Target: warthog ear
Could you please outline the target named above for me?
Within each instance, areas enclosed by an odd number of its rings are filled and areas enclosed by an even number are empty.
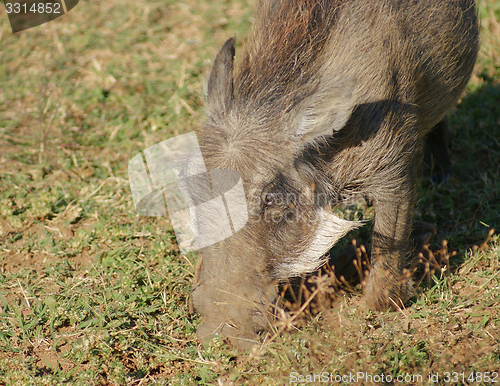
[[[356,78],[352,77],[318,88],[320,89],[304,101],[302,110],[299,114],[296,129],[294,134],[294,138],[301,143],[307,143],[313,141],[319,137],[332,135],[333,133],[342,129],[351,115],[353,109],[355,104],[354,90],[356,86]]]
[[[233,64],[235,52],[235,43],[234,38],[230,38],[225,43],[217,55],[208,81],[207,96],[208,107],[211,112],[223,114],[228,112],[231,106],[233,97]]]

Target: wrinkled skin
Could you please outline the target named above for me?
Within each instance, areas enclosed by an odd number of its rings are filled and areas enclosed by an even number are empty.
[[[228,40],[217,56],[208,83],[208,119],[201,133],[202,152],[208,169],[230,169],[238,172],[243,182],[250,219],[245,227],[226,240],[200,250],[202,261],[192,295],[194,305],[204,320],[197,333],[202,340],[219,333],[241,347],[256,340],[256,334],[268,327],[267,313],[276,296],[276,282],[314,271],[325,262],[324,256],[339,238],[363,223],[346,221],[332,215],[332,205],[360,194],[374,202],[375,214],[372,247],[372,268],[365,290],[366,303],[376,310],[400,307],[413,293],[412,283],[403,276],[403,269],[413,267],[411,234],[415,180],[420,145],[427,137],[429,157],[439,158],[444,173],[449,172],[447,156],[442,157],[439,141],[444,141],[446,115],[460,97],[471,74],[478,50],[478,27],[473,0],[422,1],[338,0],[262,0],[259,6],[253,33],[235,64],[234,40]]]

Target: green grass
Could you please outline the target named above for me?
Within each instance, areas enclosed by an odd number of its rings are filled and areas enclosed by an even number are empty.
[[[361,372],[371,375],[422,375],[425,384],[429,373],[440,374],[440,384],[446,384],[444,372],[464,373],[466,380],[474,372],[500,371],[500,238],[495,235],[481,248],[473,248],[485,239],[490,228],[500,228],[500,1],[479,1],[482,24],[482,48],[468,91],[450,118],[453,126],[453,178],[447,186],[437,186],[425,181],[420,184],[417,219],[436,224],[437,233],[430,247],[436,254],[445,238],[455,254],[445,272],[427,272],[420,286],[421,295],[400,312],[382,314],[364,310],[359,289],[346,287],[335,293],[331,310],[315,309],[321,293],[284,329],[286,319],[264,338],[261,348],[244,354],[217,340],[202,346],[195,338],[200,316],[189,313],[189,295],[197,256],[179,254],[169,219],[137,216],[131,198],[127,169],[129,159],[152,144],[199,127],[203,121],[203,85],[216,52],[226,39],[236,34],[239,44],[251,25],[253,12],[248,1],[125,1],[89,2],[81,1],[72,12],[50,23],[12,35],[4,8],[0,7],[0,268],[0,385],[136,385],[157,384],[174,385],[289,384],[292,372],[306,376],[325,372],[337,375]]]

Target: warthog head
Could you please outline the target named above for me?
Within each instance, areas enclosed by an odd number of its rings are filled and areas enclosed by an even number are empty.
[[[230,38],[218,54],[208,83],[208,105],[210,117],[202,133],[201,149],[208,169],[228,169],[238,172],[243,182],[248,212],[248,221],[245,227],[227,239],[199,251],[202,259],[200,275],[193,292],[194,305],[204,318],[204,324],[199,330],[199,336],[210,336],[216,332],[232,338],[252,338],[257,330],[265,327],[265,307],[275,299],[275,282],[315,271],[325,262],[325,255],[338,240],[361,223],[342,219],[333,214],[332,207],[338,200],[338,190],[320,171],[325,157],[318,156],[322,151],[316,139],[344,126],[351,113],[355,80],[351,79],[328,82],[319,88],[319,80],[304,83],[293,93],[282,92],[278,101],[262,94],[261,104],[250,106],[245,102],[245,94],[249,92],[245,79],[233,80],[234,41]],[[239,89],[235,91],[235,83],[239,84]]]

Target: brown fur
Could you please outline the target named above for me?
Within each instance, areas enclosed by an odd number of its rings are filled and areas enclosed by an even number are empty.
[[[219,333],[240,344],[266,326],[265,305],[273,301],[275,282],[291,275],[303,274],[315,269],[323,260],[318,254],[350,229],[360,225],[340,222],[330,216],[330,206],[348,196],[360,194],[371,197],[376,209],[373,239],[373,269],[367,286],[366,301],[374,308],[383,310],[405,301],[412,292],[411,284],[404,278],[403,269],[412,266],[409,237],[412,225],[413,199],[418,150],[422,139],[444,120],[464,90],[476,58],[478,46],[478,25],[473,0],[419,1],[385,0],[262,0],[259,6],[254,29],[238,62],[233,69],[234,43],[230,38],[217,56],[209,81],[207,103],[209,116],[203,131],[202,149],[207,167],[235,169],[243,179],[250,216],[248,224],[232,237],[201,251],[203,262],[199,280],[193,290],[193,302],[205,321],[198,334],[203,337]]]

